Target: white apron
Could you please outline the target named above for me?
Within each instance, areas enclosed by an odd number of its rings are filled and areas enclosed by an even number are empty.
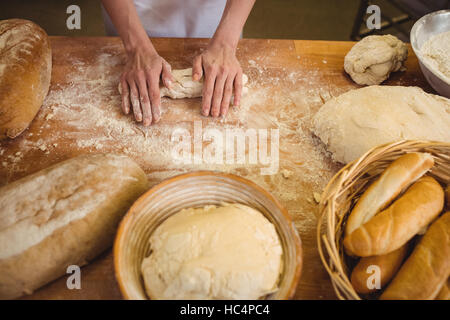
[[[211,38],[213,35],[220,21],[226,2],[226,0],[134,0],[137,12],[146,31],[150,37],[170,37],[193,38]],[[117,32],[105,10],[102,7],[106,30],[108,35],[117,35]]]

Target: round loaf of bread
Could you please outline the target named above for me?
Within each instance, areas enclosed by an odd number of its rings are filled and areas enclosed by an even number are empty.
[[[32,21],[19,19],[0,20],[0,139],[15,138],[27,128],[37,113],[49,89],[52,65],[51,50],[46,32]]]
[[[112,244],[118,223],[131,205],[148,187],[148,180],[143,170],[133,161],[125,156],[108,154],[84,155],[62,162],[4,186],[0,190],[0,299],[8,299],[31,293],[36,289],[65,274],[69,265],[82,266],[106,249]]]

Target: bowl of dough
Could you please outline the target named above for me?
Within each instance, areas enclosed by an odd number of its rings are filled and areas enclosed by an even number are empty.
[[[294,295],[301,272],[302,262],[301,241],[286,209],[270,194],[254,183],[236,175],[207,171],[199,171],[172,177],[155,186],[137,200],[121,222],[114,244],[114,262],[116,277],[123,297],[127,299],[161,299],[168,300],[177,299],[200,300],[221,299],[225,300],[242,299],[289,299]]]
[[[440,94],[450,99],[450,10],[441,10],[424,16],[415,23],[411,31],[410,38],[412,47],[418,59],[422,71],[429,84]]]

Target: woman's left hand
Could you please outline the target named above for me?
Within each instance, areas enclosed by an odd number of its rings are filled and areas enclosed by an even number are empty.
[[[199,55],[195,57],[193,64],[193,80],[198,81],[204,76],[202,107],[202,114],[206,116],[210,115],[214,117],[223,116],[227,114],[230,104],[232,96],[234,91],[233,105],[237,107],[240,103],[242,88],[242,70],[239,62],[236,57],[236,48],[227,44],[219,43],[212,41],[205,51]]]

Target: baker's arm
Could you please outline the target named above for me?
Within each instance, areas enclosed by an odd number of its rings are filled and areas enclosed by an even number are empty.
[[[211,115],[215,117],[226,114],[229,107],[232,94],[234,87],[234,98],[233,105],[239,105],[242,91],[242,70],[239,62],[236,57],[236,53],[237,45],[245,23],[256,0],[228,0],[218,27],[206,50],[195,58],[193,64],[193,78],[198,81],[204,75],[204,80],[202,110],[202,114],[206,116]]]
[[[108,13],[122,40],[126,51],[127,59],[120,81],[122,92],[122,108],[124,113],[128,115],[131,105],[136,121],[141,122],[145,125],[149,125],[153,122],[158,122],[160,118],[160,100],[159,83],[161,76],[165,86],[170,86],[170,82],[173,81],[170,65],[158,54],[142,25],[132,0],[102,0],[103,5]]]

